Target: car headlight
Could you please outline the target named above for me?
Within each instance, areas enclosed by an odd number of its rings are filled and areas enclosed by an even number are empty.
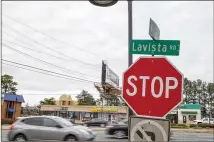
[[[80,129],[79,131],[85,135],[89,135],[90,133],[86,130]]]

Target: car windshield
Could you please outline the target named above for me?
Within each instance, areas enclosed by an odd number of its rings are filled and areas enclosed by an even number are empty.
[[[60,117],[58,117],[54,118],[61,124],[66,127],[72,126],[75,125],[71,122],[65,119]]]

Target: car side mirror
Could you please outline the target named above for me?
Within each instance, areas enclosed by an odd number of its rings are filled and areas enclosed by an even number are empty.
[[[60,125],[58,124],[57,123],[55,127],[60,128],[64,128]]]

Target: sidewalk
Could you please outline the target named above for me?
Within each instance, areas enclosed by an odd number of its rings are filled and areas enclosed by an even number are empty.
[[[213,128],[205,129],[190,129],[192,128],[188,129],[179,129],[171,128],[171,132],[182,133],[210,133],[214,134],[214,129]]]

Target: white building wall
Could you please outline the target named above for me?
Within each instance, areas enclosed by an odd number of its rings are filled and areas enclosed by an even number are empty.
[[[196,119],[199,120],[197,119],[201,119],[201,113],[200,109],[178,109],[178,122],[179,124],[183,124],[183,116],[186,116],[187,124],[191,124],[193,122],[189,120],[189,115],[196,115]],[[183,114],[182,111],[187,111],[192,112],[193,111],[197,111],[197,114]]]

